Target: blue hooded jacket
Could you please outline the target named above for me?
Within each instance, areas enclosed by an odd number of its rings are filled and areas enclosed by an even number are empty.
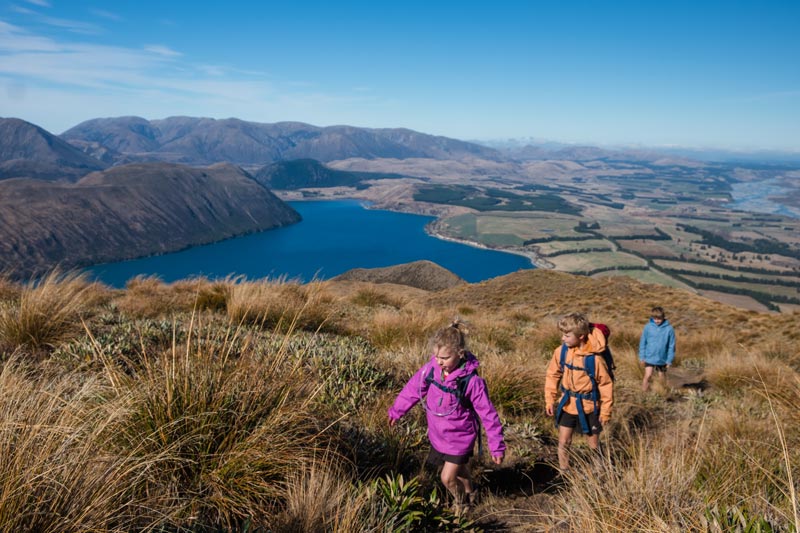
[[[675,335],[674,330],[670,323],[666,319],[658,326],[652,318],[644,327],[641,337],[639,348],[639,359],[646,363],[654,365],[671,365],[675,355]]]

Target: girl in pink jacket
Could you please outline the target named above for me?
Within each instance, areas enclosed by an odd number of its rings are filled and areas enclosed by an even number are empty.
[[[486,431],[490,453],[495,464],[501,464],[505,451],[502,426],[497,413],[489,398],[486,383],[476,372],[479,366],[478,360],[466,349],[465,336],[457,321],[449,326],[438,331],[431,341],[433,352],[429,361],[418,370],[401,391],[388,413],[391,427],[420,400],[427,413],[428,435],[432,448],[427,461],[441,467],[441,481],[454,497],[456,513],[464,512],[475,500],[475,493],[468,465],[482,423]]]

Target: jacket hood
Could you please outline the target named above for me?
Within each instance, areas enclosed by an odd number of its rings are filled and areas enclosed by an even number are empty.
[[[471,352],[467,351],[465,355],[465,363],[461,366],[449,374],[446,379],[448,381],[470,373],[476,371],[480,365],[479,361]],[[434,354],[431,354],[430,363],[436,369],[440,368],[437,362]]]

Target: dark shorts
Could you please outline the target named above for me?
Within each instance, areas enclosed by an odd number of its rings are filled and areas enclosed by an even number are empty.
[[[667,365],[658,365],[647,363],[645,363],[645,367],[651,367],[653,368],[655,372],[667,372]]]
[[[557,425],[569,428],[577,428],[582,431],[579,416],[563,412],[562,412]],[[598,435],[602,430],[602,424],[600,423],[597,411],[586,414],[586,416],[588,425],[589,423],[590,431],[589,435]]]
[[[446,462],[453,463],[459,465],[463,465],[468,463],[473,454],[472,450],[466,454],[460,455],[456,455],[444,454],[433,448],[430,449],[426,462],[435,466],[441,466]]]

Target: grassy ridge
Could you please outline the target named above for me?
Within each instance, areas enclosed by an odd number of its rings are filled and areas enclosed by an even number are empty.
[[[301,285],[285,280],[188,280],[168,285],[151,278],[134,279],[124,291],[113,291],[71,275],[54,275],[28,287],[0,281],[0,531],[479,531],[621,530],[670,531],[795,530],[799,524],[796,491],[800,477],[800,385],[797,316],[744,312],[677,290],[613,278],[595,280],[546,271],[529,271],[433,293],[386,285],[326,282]],[[503,466],[477,469],[485,498],[469,519],[454,518],[433,474],[421,466],[427,449],[423,410],[415,408],[395,430],[386,425],[386,409],[407,378],[425,359],[427,338],[458,313],[470,326],[470,346],[482,362],[482,372],[506,428],[508,456]],[[604,457],[591,457],[580,438],[575,441],[576,468],[563,479],[555,476],[555,431],[543,414],[544,367],[561,338],[554,326],[558,316],[574,309],[612,325],[618,378],[614,417],[603,435]],[[636,349],[648,308],[658,302],[669,310],[679,341],[673,387],[642,395]]]

